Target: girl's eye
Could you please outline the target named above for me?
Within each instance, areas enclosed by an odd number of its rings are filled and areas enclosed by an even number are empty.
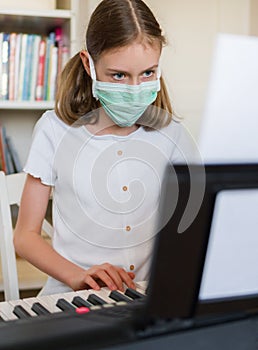
[[[154,71],[152,70],[147,70],[149,71],[145,71],[143,74],[144,78],[148,78],[152,76],[154,73]]]
[[[125,75],[124,73],[115,73],[114,75],[113,73],[113,78],[116,80],[120,80],[124,79]]]

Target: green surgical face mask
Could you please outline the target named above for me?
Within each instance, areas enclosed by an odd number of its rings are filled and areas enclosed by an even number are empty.
[[[112,120],[116,124],[122,127],[126,127],[134,125],[150,104],[151,104],[156,100],[158,91],[160,90],[160,79],[153,81],[144,82],[138,85],[132,85],[116,83],[102,82],[96,80],[96,73],[92,59],[89,55],[90,68],[92,80],[92,92],[94,97],[99,100],[106,113]]]

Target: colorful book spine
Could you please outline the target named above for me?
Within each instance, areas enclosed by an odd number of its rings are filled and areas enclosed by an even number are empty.
[[[3,145],[5,160],[6,165],[6,169],[5,170],[6,174],[9,174],[14,173],[14,169],[13,164],[11,158],[11,157],[7,144],[7,139],[5,126],[2,126],[2,135]]]
[[[55,99],[56,83],[57,72],[58,60],[58,49],[56,46],[52,46],[50,54],[50,62],[49,73],[48,88],[48,92],[47,99],[52,101]]]
[[[11,33],[10,36],[10,42],[9,61],[9,100],[14,100],[15,98],[15,55],[16,49],[17,33]]]
[[[2,32],[0,32],[0,100],[2,100],[2,66],[1,62],[2,52],[3,36],[4,33]]]
[[[22,171],[22,167],[17,151],[14,146],[11,138],[7,136],[6,138],[6,142],[7,148],[9,152],[10,157],[13,169],[13,172],[20,172]]]
[[[40,41],[39,52],[38,72],[37,76],[36,95],[36,100],[38,101],[43,100],[44,86],[44,74],[45,68],[46,48],[46,41],[47,40],[43,39]]]
[[[1,76],[1,99],[4,100],[8,100],[8,96],[9,74],[9,55],[10,43],[9,38],[10,40],[10,34],[6,33],[3,33],[3,37],[1,55],[1,63],[2,67]]]
[[[22,171],[22,168],[18,154],[10,138],[6,134],[6,130],[4,125],[0,124],[0,170],[4,171],[7,174],[11,174],[13,173]]]
[[[30,91],[29,96],[31,101],[35,100],[36,98],[36,92],[37,76],[39,59],[39,55],[41,36],[39,35],[34,35],[33,49],[32,56],[31,72]]]
[[[7,173],[6,155],[5,146],[5,140],[4,133],[3,129],[4,129],[2,125],[0,125],[0,152],[1,166],[1,170]]]
[[[19,33],[8,33],[0,32],[0,100],[23,101],[35,101],[49,100],[53,101],[55,98],[57,78],[60,74],[69,57],[69,49],[64,43],[63,33],[61,27],[57,27],[54,31],[50,32],[47,38],[37,34]]]
[[[32,34],[28,34],[27,39],[26,48],[26,52],[24,68],[24,75],[22,93],[22,100],[29,100],[30,83],[31,75],[32,54],[33,44],[33,36]]]
[[[18,32],[16,40],[15,57],[15,62],[14,81],[14,100],[18,100],[19,88],[19,80],[21,65],[21,56],[22,34]]]
[[[18,88],[18,100],[22,100],[23,98],[23,93],[25,74],[26,55],[27,49],[27,42],[28,34],[24,33],[25,34],[22,34],[21,44],[20,63],[19,85]]]
[[[43,98],[44,100],[48,100],[49,98],[49,90],[50,78],[51,60],[51,56],[52,48],[54,47],[55,43],[55,33],[53,32],[51,32],[47,38],[46,55],[46,64],[45,68],[44,85],[44,89]]]

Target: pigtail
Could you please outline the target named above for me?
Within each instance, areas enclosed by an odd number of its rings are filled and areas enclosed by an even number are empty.
[[[55,107],[55,111],[59,118],[69,125],[73,124],[79,118],[89,112],[98,107],[96,101],[92,95],[92,81],[90,77],[85,70],[80,57],[80,53],[78,53],[70,59],[65,66],[59,77],[57,85],[57,89]]]

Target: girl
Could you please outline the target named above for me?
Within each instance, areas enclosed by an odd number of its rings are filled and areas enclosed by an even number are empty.
[[[160,27],[149,8],[140,0],[103,0],[92,14],[86,34],[86,50],[82,50],[68,62],[61,75],[58,87],[55,110],[45,112],[35,126],[32,144],[24,170],[28,174],[21,202],[14,238],[16,252],[50,276],[40,294],[50,294],[90,288],[97,290],[104,285],[113,290],[123,290],[123,284],[135,289],[134,281],[147,279],[155,228],[160,191],[160,181],[167,163],[181,161],[184,135],[181,125],[172,119],[172,111],[165,85],[160,73],[159,62],[162,48],[165,43]],[[55,230],[51,246],[43,240],[40,234],[51,190],[53,194],[53,222]]]

